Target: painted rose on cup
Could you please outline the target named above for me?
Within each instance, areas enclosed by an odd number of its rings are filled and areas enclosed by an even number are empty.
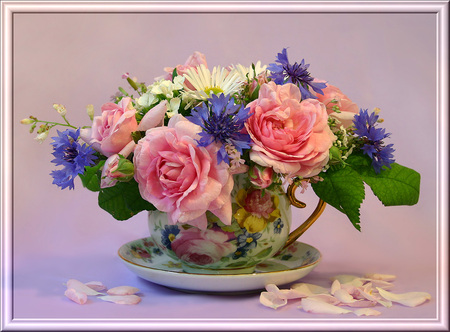
[[[171,248],[179,259],[187,263],[198,265],[204,265],[213,264],[219,261],[224,257],[232,253],[236,250],[236,245],[230,242],[229,234],[222,231],[218,227],[213,230],[203,231],[194,227],[186,230],[182,230],[178,237],[171,243]]]

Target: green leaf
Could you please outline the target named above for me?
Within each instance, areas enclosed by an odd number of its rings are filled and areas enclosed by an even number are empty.
[[[315,193],[324,201],[347,215],[350,220],[356,229],[360,230],[360,207],[365,195],[364,184],[358,173],[350,167],[344,167],[337,169],[329,169],[325,172],[318,174],[324,180],[311,185]]]
[[[140,194],[137,182],[133,179],[128,182],[119,182],[113,187],[101,189],[98,198],[98,203],[100,207],[111,214],[116,220],[126,220],[144,210],[155,210],[155,207],[150,203],[142,198]]]
[[[272,247],[269,247],[265,249],[258,253],[258,254],[254,257],[258,259],[263,258],[268,255],[272,251]]]
[[[85,167],[85,171],[84,173],[79,175],[81,179],[83,186],[89,190],[96,192],[100,191],[100,187],[101,169],[106,161],[102,160],[96,165],[91,167],[87,166]]]

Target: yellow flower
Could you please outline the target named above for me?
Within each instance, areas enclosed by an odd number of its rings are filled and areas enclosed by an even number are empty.
[[[263,194],[262,190],[251,190],[247,192],[244,188],[238,191],[236,197],[236,201],[240,208],[235,212],[234,217],[238,223],[242,228],[246,228],[248,232],[253,233],[260,232],[266,228],[267,224],[272,222],[281,217],[279,206],[279,199],[277,195],[272,195],[267,191]]]

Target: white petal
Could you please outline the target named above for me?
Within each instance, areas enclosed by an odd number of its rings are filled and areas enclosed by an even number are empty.
[[[74,279],[70,279],[67,283],[67,288],[72,288],[79,292],[82,292],[89,296],[92,295],[102,295],[102,293],[100,293],[91,288],[79,281]]]
[[[301,301],[301,309],[305,311],[310,313],[329,314],[340,314],[351,313],[352,311],[339,307],[333,305],[319,300],[312,297],[307,297],[309,298],[303,298]]]
[[[378,287],[384,289],[384,290],[391,289],[394,287],[394,284],[390,282],[385,281],[383,280],[371,279],[371,281],[370,281],[374,287]]]
[[[352,303],[359,300],[354,299],[352,295],[351,295],[344,289],[339,289],[335,291],[334,295],[340,302],[345,303]]]
[[[360,277],[352,275],[348,275],[342,274],[343,275],[338,275],[331,278],[332,281],[337,280],[342,284],[355,284],[355,283],[359,284],[360,282]]]
[[[290,289],[280,290],[276,285],[272,284],[269,284],[265,287],[268,292],[274,293],[274,294],[281,299],[294,299],[298,298],[305,297],[304,294],[294,289]]]
[[[380,295],[387,300],[399,303],[406,306],[413,307],[417,306],[423,303],[428,300],[431,300],[431,294],[424,292],[410,292],[399,294],[395,294],[387,291],[377,287],[377,289]]]
[[[302,294],[302,297],[306,297],[317,294],[329,294],[329,291],[325,288],[317,285],[305,283],[300,283],[296,284],[292,284],[291,289],[294,289],[301,294]]]
[[[346,306],[352,307],[365,308],[369,307],[376,306],[378,302],[374,301],[364,300],[357,300],[357,301],[349,303],[343,304]]]
[[[364,277],[365,278],[377,280],[390,281],[392,281],[396,279],[396,277],[395,275],[383,274],[373,273],[369,273],[371,274],[365,274]]]
[[[362,287],[359,287],[360,294],[366,299],[370,301],[374,301],[386,307],[390,307],[392,306],[392,302],[388,300],[384,300],[379,294],[373,292],[374,290],[371,283],[369,283]]]
[[[260,296],[260,303],[264,305],[271,308],[276,309],[287,304],[287,299],[283,299],[278,297],[275,293],[269,292],[262,292]]]
[[[339,280],[335,279],[337,280],[334,280],[331,286],[330,292],[333,296],[337,290],[341,289],[341,285],[339,281]]]
[[[85,293],[81,292],[80,292],[72,288],[68,288],[65,292],[64,295],[70,299],[71,300],[81,305],[86,303],[87,301],[87,296]]]
[[[109,289],[107,292],[107,294],[112,295],[131,295],[135,294],[140,291],[139,290],[138,288],[129,286],[120,286]]]
[[[337,298],[329,294],[316,294],[318,295],[313,295],[309,297],[320,301],[325,302],[332,305],[338,305],[340,302]]]
[[[100,296],[99,298],[102,300],[115,303],[118,304],[129,304],[133,305],[134,304],[138,304],[141,300],[140,296],[134,295],[118,295],[116,296]]]
[[[92,289],[96,291],[102,291],[106,289],[107,288],[102,282],[98,281],[92,281],[85,283],[85,285]]]
[[[363,316],[361,315],[368,316],[377,316],[381,314],[382,313],[378,311],[370,308],[362,308],[352,311],[358,316]]]

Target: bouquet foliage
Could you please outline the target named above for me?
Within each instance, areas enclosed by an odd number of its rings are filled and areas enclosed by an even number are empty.
[[[167,212],[171,223],[179,222],[203,228],[207,227],[205,213],[209,210],[227,224],[231,223],[231,193],[234,175],[243,174],[252,185],[261,190],[278,188],[293,183],[305,189],[309,183],[319,198],[347,215],[352,224],[359,230],[361,204],[365,197],[365,182],[385,206],[417,204],[419,198],[420,176],[418,172],[394,162],[393,144],[385,144],[390,135],[380,125],[379,108],[372,111],[360,108],[337,87],[311,76],[308,65],[304,61],[292,63],[288,61],[287,50],[283,49],[274,62],[266,66],[258,62],[248,67],[237,65],[209,68],[204,55],[196,51],[183,65],[163,69],[167,73],[148,85],[126,74],[121,77],[129,83],[128,91],[121,87],[115,96],[101,107],[101,114],[95,117],[93,105],[86,106],[92,122],[90,126],[76,127],[68,121],[66,108],[59,104],[52,105],[64,120],[60,123],[40,120],[32,115],[21,123],[30,125],[30,133],[37,129],[37,141],[43,142],[54,126],[68,127],[53,137],[53,163],[61,168],[52,172],[53,183],[64,189],[74,189],[74,177],[79,176],[84,187],[98,193],[98,205],[119,220],[125,220],[144,210],[157,210]]]

